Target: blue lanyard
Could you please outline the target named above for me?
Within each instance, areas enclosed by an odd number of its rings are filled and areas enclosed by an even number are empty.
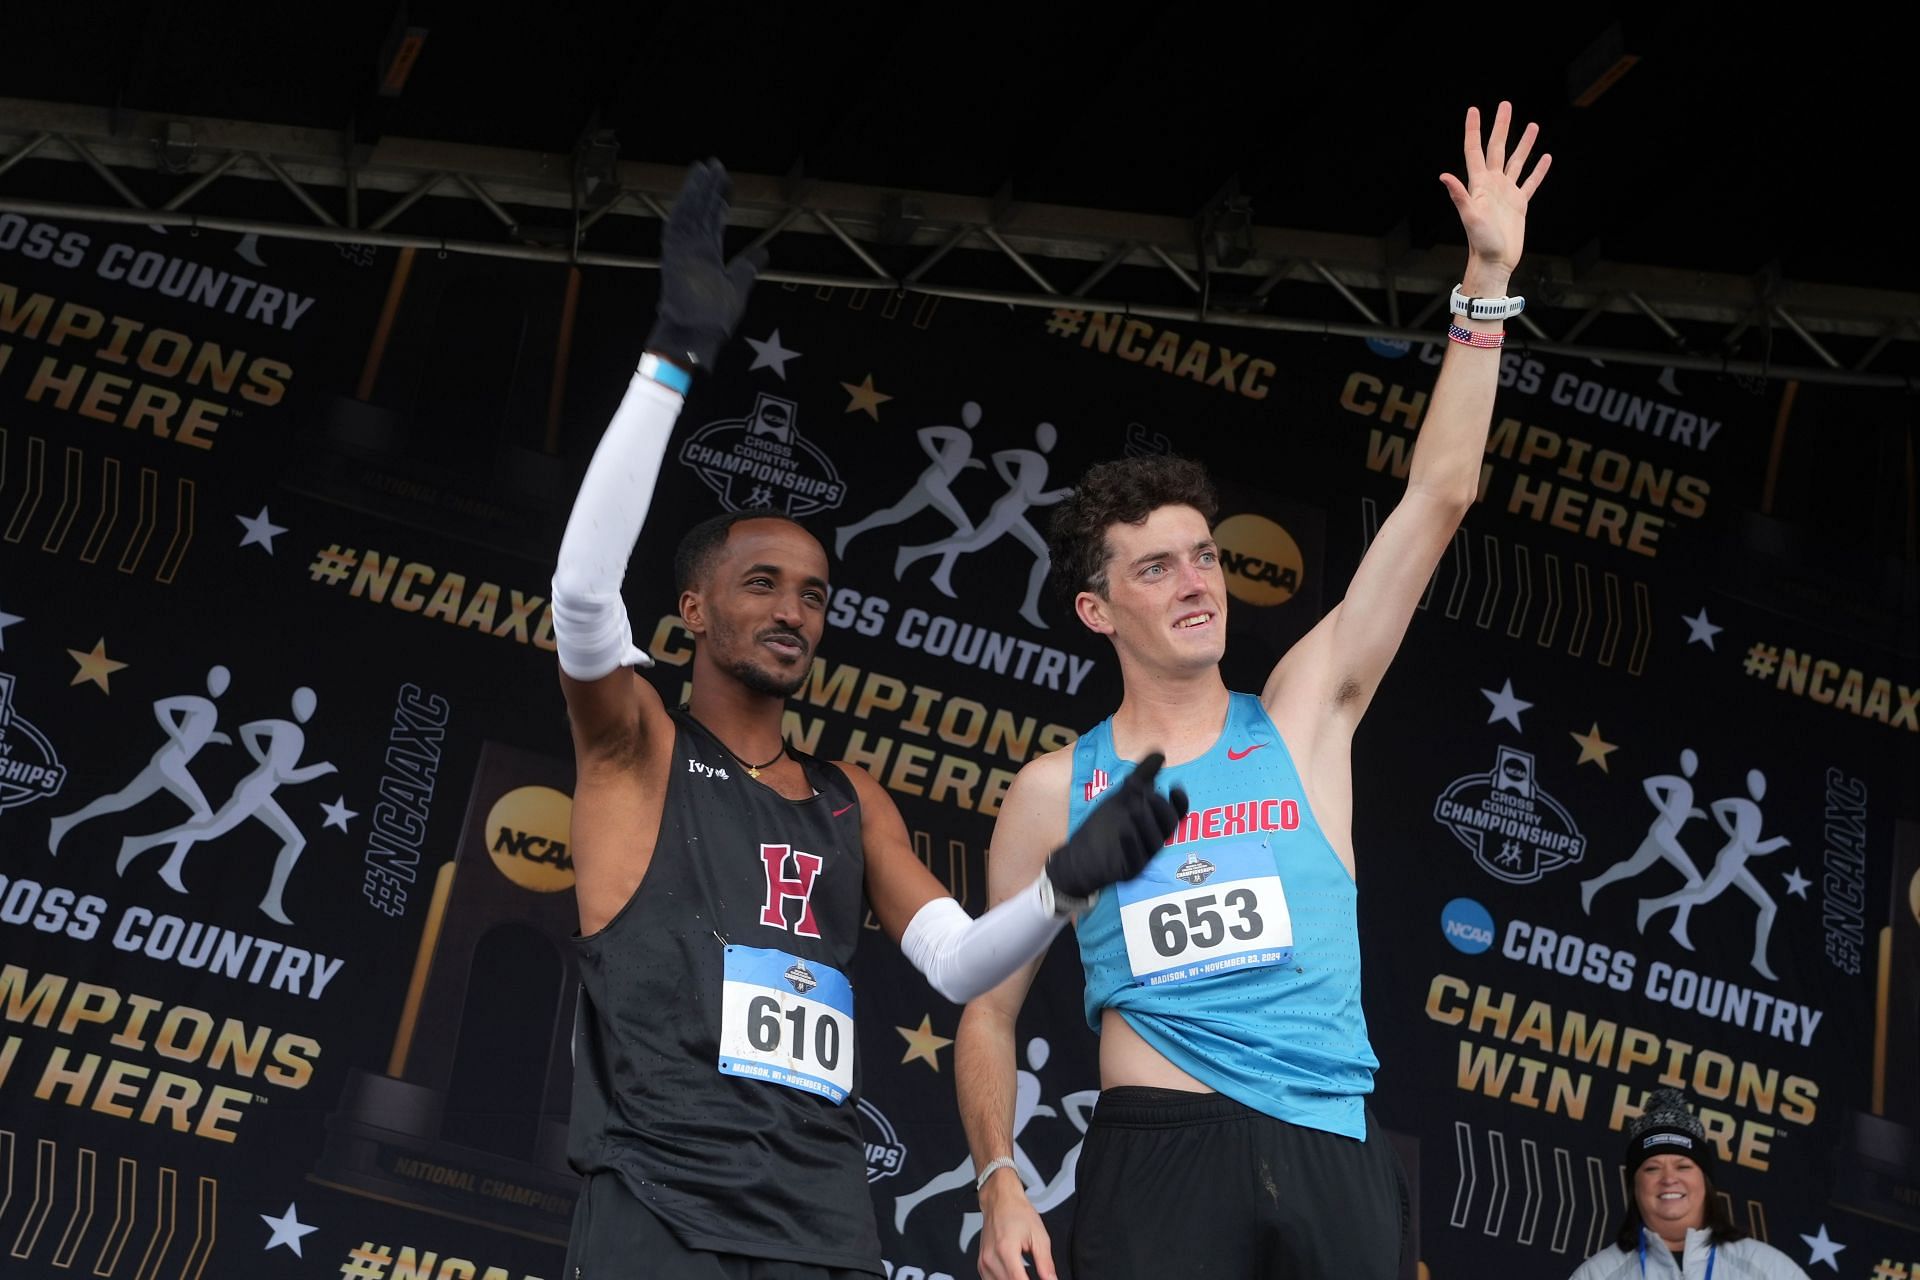
[[[1640,1273],[1644,1278],[1646,1274],[1646,1258],[1647,1254],[1646,1239],[1646,1231],[1644,1227],[1640,1231],[1638,1254]],[[1713,1273],[1717,1255],[1717,1244],[1710,1246],[1708,1267],[1706,1273],[1706,1280],[1712,1280]]]

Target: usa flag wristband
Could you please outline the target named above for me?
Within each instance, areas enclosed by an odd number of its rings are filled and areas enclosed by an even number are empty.
[[[1471,330],[1457,324],[1449,324],[1448,329],[1448,337],[1454,341],[1476,348],[1501,348],[1505,341],[1505,332],[1486,332]]]

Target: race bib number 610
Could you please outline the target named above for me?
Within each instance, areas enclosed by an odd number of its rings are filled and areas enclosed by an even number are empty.
[[[855,1042],[851,985],[841,972],[817,961],[806,961],[780,950],[729,945],[725,950],[723,992],[718,1067],[722,1074],[778,1084],[821,1096],[838,1105],[851,1093]]]

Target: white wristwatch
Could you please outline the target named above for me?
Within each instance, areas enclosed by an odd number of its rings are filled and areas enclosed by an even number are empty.
[[[1099,900],[1099,890],[1083,898],[1075,898],[1059,893],[1044,870],[1039,880],[1040,903],[1046,914],[1059,918],[1065,918],[1085,913]]]
[[[1449,309],[1452,314],[1478,320],[1503,320],[1521,314],[1525,305],[1524,297],[1517,295],[1496,298],[1470,297],[1461,292],[1460,286],[1456,285],[1451,292]]]

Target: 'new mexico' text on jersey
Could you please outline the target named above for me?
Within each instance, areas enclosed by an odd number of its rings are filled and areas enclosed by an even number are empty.
[[[1078,924],[1088,1021],[1098,1030],[1103,1008],[1114,1008],[1143,1039],[1176,1066],[1224,1095],[1291,1123],[1364,1139],[1364,1101],[1378,1063],[1369,1043],[1362,1009],[1355,884],[1311,814],[1289,750],[1257,697],[1234,693],[1221,737],[1199,759],[1162,769],[1158,785],[1185,787],[1192,806],[1185,820],[1138,878],[1110,888]],[[1076,830],[1105,790],[1119,785],[1134,766],[1114,753],[1109,719],[1079,739],[1075,749],[1068,830]]]

